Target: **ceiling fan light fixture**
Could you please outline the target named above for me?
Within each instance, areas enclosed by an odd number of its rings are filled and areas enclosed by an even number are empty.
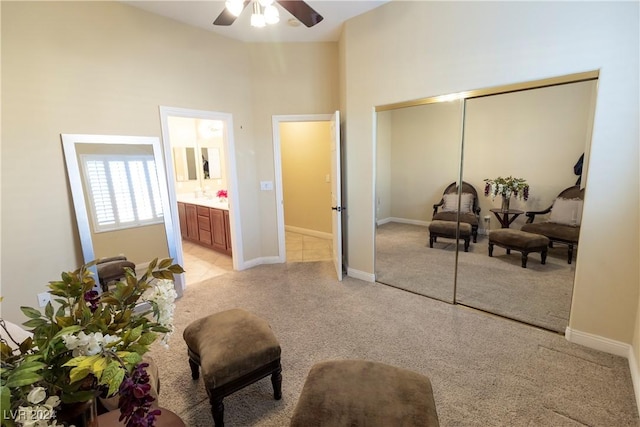
[[[226,8],[233,16],[238,17],[243,10],[244,8],[244,1],[242,0],[227,0],[225,3]]]
[[[274,5],[270,5],[265,7],[264,12],[264,18],[266,23],[269,24],[275,24],[279,22],[280,19],[278,10]]]
[[[265,16],[262,14],[259,3],[257,1],[253,3],[253,13],[251,16],[251,20],[250,25],[254,27],[260,28],[265,26],[266,25]]]
[[[258,0],[261,6],[265,7],[266,9],[268,6],[272,6],[274,4],[274,0]]]

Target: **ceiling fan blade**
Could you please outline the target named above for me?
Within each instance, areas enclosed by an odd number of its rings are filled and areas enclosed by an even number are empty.
[[[279,4],[307,27],[311,27],[317,24],[323,20],[323,16],[322,16],[312,8],[304,1],[298,0],[278,0],[277,3]]]
[[[226,7],[223,10],[213,23],[213,25],[225,26],[229,26],[234,23],[237,17],[230,13]],[[250,2],[250,0],[245,0],[243,4],[243,11]]]

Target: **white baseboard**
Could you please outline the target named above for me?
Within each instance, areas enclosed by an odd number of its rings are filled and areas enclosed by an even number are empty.
[[[382,225],[391,222],[416,225],[423,226],[427,227],[430,223],[430,221],[426,221],[409,219],[396,217],[389,217],[377,221],[376,224],[378,225]]]
[[[239,266],[239,270],[243,270],[255,267],[259,265],[268,264],[275,264],[285,262],[278,256],[272,256],[268,257],[260,257],[249,260],[243,262],[241,266]]]
[[[633,348],[631,345],[592,334],[571,329],[567,327],[565,333],[565,338],[572,343],[583,345],[587,347],[626,358],[627,358],[630,370],[636,403],[640,409],[640,367]]]
[[[347,267],[347,275],[350,277],[369,282],[375,282],[375,275],[370,273],[368,273],[358,270]]]
[[[637,407],[640,408],[640,366],[638,366],[638,361],[634,350],[632,346],[630,346],[629,351],[629,355],[628,359],[634,391],[636,402]]]
[[[332,233],[323,232],[315,230],[307,229],[302,228],[293,226],[285,225],[285,231],[288,231],[297,233],[310,236],[329,240],[333,238]]]
[[[623,357],[628,358],[632,347],[628,344],[603,337],[588,333],[571,329],[568,326],[565,331],[565,337],[568,341],[601,351]]]

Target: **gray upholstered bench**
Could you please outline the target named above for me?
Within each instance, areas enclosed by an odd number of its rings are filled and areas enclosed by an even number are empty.
[[[433,243],[436,242],[437,237],[456,239],[456,231],[458,223],[453,221],[432,220],[429,226],[429,247],[433,249]],[[468,252],[472,230],[472,226],[470,224],[461,222],[459,225],[459,238],[464,239],[464,251]]]
[[[125,277],[125,268],[130,268],[135,272],[136,265],[132,262],[127,260],[126,256],[116,256],[112,257],[99,259],[96,264],[97,273],[100,285],[104,292],[108,291],[108,286],[110,282],[121,279]]]
[[[521,262],[522,268],[526,268],[528,256],[531,252],[541,252],[541,264],[545,264],[546,260],[549,242],[548,238],[542,235],[526,232],[520,230],[504,229],[490,231],[489,235],[488,252],[490,257],[493,256],[493,246],[496,245],[506,249],[508,255],[512,249],[522,253]]]
[[[290,424],[291,427],[309,427],[320,426],[327,427],[360,426],[376,427],[399,426],[409,427],[416,426],[439,426],[438,418],[430,380],[425,376],[415,372],[376,362],[360,360],[338,360],[317,363],[310,371],[304,385]]]
[[[193,322],[185,328],[183,335],[188,348],[189,362],[194,380],[199,378],[199,368],[201,368],[205,387],[211,404],[215,427],[224,426],[224,411],[223,398],[271,374],[275,400],[281,399],[281,347],[267,322],[251,313],[240,309],[232,309],[204,317]]]

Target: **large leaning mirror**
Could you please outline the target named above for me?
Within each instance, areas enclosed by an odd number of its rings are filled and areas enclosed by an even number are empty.
[[[172,258],[178,262],[170,210],[164,164],[159,139],[154,137],[62,134],[62,141],[84,260],[88,262],[96,259],[123,256],[136,265],[136,270],[143,269],[155,258]],[[181,294],[183,275],[176,275],[176,290]]]
[[[568,325],[571,302],[597,86],[597,71],[543,80],[377,107],[376,163],[376,281],[441,300],[465,305],[561,333]],[[509,206],[503,206],[501,195],[485,194],[486,181],[509,177],[522,178],[528,187],[525,201],[523,191],[508,198]],[[458,118],[456,131],[450,128],[454,122],[442,114],[446,109]],[[405,206],[413,204],[413,214]],[[406,192],[415,185],[416,193]]]

